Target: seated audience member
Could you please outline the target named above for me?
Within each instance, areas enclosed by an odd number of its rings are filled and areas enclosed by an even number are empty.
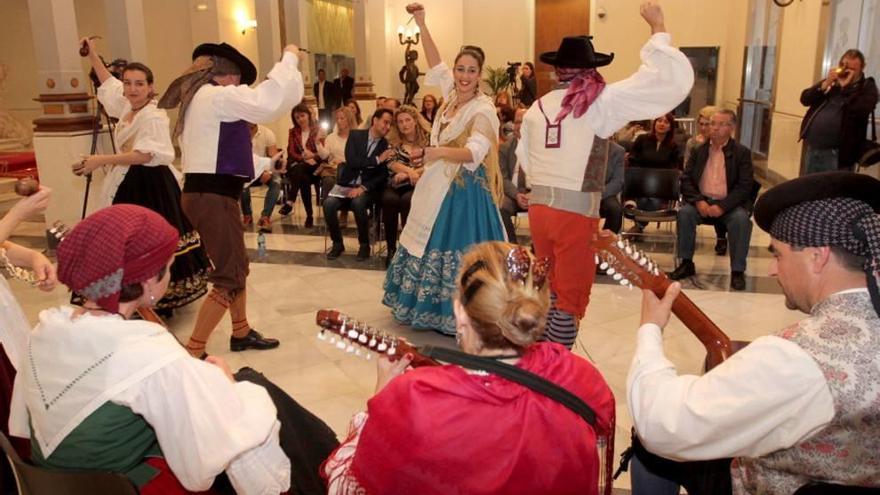
[[[243,225],[248,226],[253,223],[252,213],[251,188],[266,185],[267,189],[262,212],[257,225],[260,232],[271,232],[271,216],[281,192],[281,175],[286,173],[286,169],[282,168],[275,169],[274,164],[269,170],[261,170],[254,181],[243,190],[240,200],[243,217]],[[255,156],[263,158],[273,158],[279,153],[274,133],[263,125],[249,123],[253,152]]]
[[[335,120],[336,124],[334,132],[329,135],[325,140],[325,148],[328,154],[327,160],[319,165],[315,173],[321,178],[322,201],[326,201],[329,194],[335,184],[339,165],[345,162],[345,148],[350,132],[356,128],[355,116],[349,108],[345,107],[341,107],[335,111]]]
[[[31,326],[14,297],[5,277],[0,277],[0,321],[4,322],[0,330],[0,432],[9,437],[8,422],[14,381],[17,370],[26,365],[28,341],[31,330]],[[30,268],[33,272],[33,282],[39,289],[47,292],[53,290],[57,283],[55,267],[42,253],[19,245],[6,240],[20,223],[44,211],[48,204],[51,192],[48,188],[44,187],[30,196],[19,200],[0,220],[0,252],[13,266]],[[17,448],[26,445],[14,440]],[[17,450],[27,452],[27,447]]]
[[[369,227],[368,208],[379,199],[386,185],[388,174],[386,163],[394,154],[394,149],[388,149],[388,144],[385,138],[390,129],[394,112],[385,108],[379,108],[373,113],[370,129],[350,131],[345,150],[345,162],[336,185],[323,205],[327,228],[333,244],[326,259],[337,259],[344,251],[344,244],[337,214],[341,208],[349,208],[354,211],[358,232],[359,249],[356,260],[362,261],[370,257]]]
[[[401,101],[393,97],[389,97],[384,99],[381,107],[377,105],[377,108],[385,108],[393,112],[397,110],[401,105]]]
[[[476,245],[463,256],[457,283],[458,298],[453,301],[459,348],[472,359],[500,361],[547,380],[575,395],[595,412],[595,427],[556,400],[492,373],[474,371],[454,365],[426,366],[406,371],[413,357],[405,354],[398,362],[379,359],[376,393],[368,402],[367,411],[356,414],[351,421],[348,439],[325,463],[322,470],[331,494],[352,493],[389,494],[416,493],[429,495],[450,493],[483,494],[598,494],[599,464],[596,439],[612,426],[615,411],[613,394],[596,367],[556,343],[536,342],[543,333],[550,301],[545,264],[534,259],[527,249],[495,240]],[[536,466],[537,458],[549,461]]]
[[[313,211],[311,191],[311,183],[316,183],[319,179],[314,175],[319,166],[327,157],[327,152],[324,146],[324,139],[311,111],[306,104],[301,103],[292,108],[291,115],[293,123],[288,135],[287,163],[289,182],[289,189],[286,203],[280,210],[281,215],[287,215],[291,213],[298,191],[301,197],[306,214],[305,228],[313,227]]]
[[[614,135],[614,140],[619,144],[624,147],[627,153],[631,152],[634,141],[639,136],[647,133],[651,123],[650,121],[632,121]]]
[[[852,173],[830,172],[784,182],[760,196],[755,207],[755,223],[770,234],[773,257],[769,270],[784,291],[786,307],[807,313],[809,317],[772,335],[759,338],[702,376],[679,375],[664,355],[662,330],[670,318],[670,307],[680,291],[679,284],[672,284],[661,301],[651,291],[645,291],[635,353],[627,382],[628,405],[639,440],[649,452],[679,461],[687,461],[735,457],[730,469],[733,493],[791,494],[810,482],[823,482],[838,488],[814,493],[840,493],[840,485],[880,488],[880,431],[874,422],[880,390],[880,295],[877,291],[880,259],[880,181]]]
[[[614,142],[610,142],[608,160],[606,171],[605,187],[603,191],[600,205],[599,214],[604,220],[604,224],[603,229],[609,230],[616,234],[620,232],[622,226],[623,212],[620,200],[620,195],[623,189],[624,183],[624,171],[625,151],[623,147]]]
[[[499,131],[499,142],[502,144],[512,137],[514,133],[514,122],[516,110],[511,105],[503,105],[497,108],[497,114],[501,125]]]
[[[681,151],[674,138],[675,120],[673,113],[669,113],[655,119],[652,123],[652,131],[641,135],[636,138],[629,155],[629,166],[646,168],[681,169]],[[656,211],[664,207],[660,199],[654,198],[635,198],[638,208],[645,211]],[[630,229],[630,233],[641,233],[647,224],[646,222],[637,222],[635,226]]]
[[[245,382],[236,382],[226,363],[213,356],[204,361],[192,357],[170,332],[158,324],[130,319],[138,307],[151,307],[166,290],[178,234],[160,215],[136,205],[116,205],[100,210],[79,223],[58,247],[58,279],[86,300],[81,307],[63,306],[42,311],[29,343],[28,363],[16,377],[10,431],[17,436],[31,437],[34,463],[48,469],[109,471],[126,474],[144,495],[208,490],[223,471],[237,493],[281,493],[291,487],[291,458],[298,478],[314,478],[310,471],[320,450],[332,451],[334,440],[326,426],[285,396],[285,404],[272,402],[280,390]],[[316,429],[305,431],[304,423],[285,426],[289,447],[282,447],[279,432],[290,406],[298,417],[309,416]],[[252,370],[244,370],[247,380],[268,382]]]
[[[385,229],[387,252],[385,262],[386,268],[396,252],[398,232],[398,216],[401,221],[400,225],[405,225],[410,208],[413,191],[425,169],[419,160],[416,164],[409,158],[417,149],[419,153],[430,143],[431,127],[421,116],[415,107],[404,105],[395,113],[393,126],[388,139],[390,147],[396,150],[395,156],[388,164],[391,177],[389,185],[382,194],[382,216]]]
[[[698,112],[697,123],[698,133],[686,141],[684,159],[684,168],[688,167],[691,154],[696,148],[706,142],[710,139],[711,122],[711,116],[719,109],[714,106],[705,106]],[[725,224],[720,222],[714,222],[714,226],[716,233],[716,240],[715,251],[717,255],[724,256],[727,252],[727,233]]]
[[[711,116],[711,131],[709,141],[696,148],[689,159],[689,166],[681,176],[681,187],[682,203],[677,215],[677,237],[678,253],[682,263],[668,276],[675,281],[695,275],[695,267],[693,261],[697,226],[702,223],[721,222],[727,227],[730,248],[731,270],[730,287],[735,290],[745,290],[745,274],[752,227],[750,215],[752,209],[753,169],[750,150],[732,138],[737,116],[732,110],[722,109]]]
[[[350,99],[345,101],[345,106],[354,113],[357,125],[358,126],[353,128],[358,128],[362,125],[363,120],[360,107],[356,99]]]
[[[437,111],[439,107],[437,99],[434,95],[430,94],[426,94],[422,100],[422,104],[420,114],[432,125]]]
[[[503,179],[504,195],[499,209],[509,243],[517,243],[517,237],[513,219],[516,214],[528,210],[529,203],[527,178],[525,173],[520,166],[515,152],[520,138],[520,130],[526,109],[516,109],[513,121],[514,126],[512,138],[499,146],[499,165]]]
[[[498,108],[505,106],[512,106],[511,101],[510,95],[505,91],[500,91],[495,95],[494,102],[495,107]]]

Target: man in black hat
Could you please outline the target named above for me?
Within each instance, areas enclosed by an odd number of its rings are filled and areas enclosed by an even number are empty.
[[[302,54],[294,44],[285,47],[283,56],[260,84],[253,88],[247,87],[255,82],[258,73],[253,63],[233,47],[225,43],[204,43],[193,51],[193,65],[171,84],[159,104],[161,108],[180,108],[173,136],[180,143],[185,180],[181,202],[184,212],[199,234],[214,266],[208,280],[214,285],[200,308],[193,332],[186,346],[191,355],[204,358],[207,340],[228,309],[232,320],[231,350],[268,349],[279,346],[279,340],[264,337],[249,326],[246,308],[246,279],[249,270],[238,203],[243,186],[254,179],[254,165],[248,122],[268,123],[285,114],[303,98],[303,81],[297,65]]]
[[[880,219],[880,180],[847,172],[829,172],[802,177],[774,187],[756,202],[755,222],[770,234],[774,259],[769,270],[783,289],[786,307],[807,313],[811,316],[770,336],[761,337],[701,377],[678,374],[662,352],[662,328],[669,320],[672,303],[680,291],[679,283],[672,284],[662,300],[645,290],[636,352],[628,379],[628,403],[639,440],[650,452],[677,460],[696,460],[736,457],[731,467],[734,493],[793,493],[800,487],[815,480],[842,485],[880,487],[880,430],[877,426],[880,392]]]
[[[595,273],[592,240],[598,229],[600,217],[599,211],[605,182],[610,136],[631,120],[649,119],[669,112],[687,96],[693,84],[693,70],[687,58],[671,45],[660,7],[651,1],[641,5],[641,15],[651,28],[652,36],[641,51],[642,64],[638,72],[629,78],[607,86],[596,68],[609,65],[614,54],[595,53],[589,36],[564,37],[558,51],[541,54],[540,61],[554,66],[559,84],[530,107],[523,120],[516,152],[521,168],[528,176],[532,189],[529,201],[529,221],[536,254],[554,259],[551,277],[552,302],[545,338],[571,348],[577,337],[578,326],[585,313]]]

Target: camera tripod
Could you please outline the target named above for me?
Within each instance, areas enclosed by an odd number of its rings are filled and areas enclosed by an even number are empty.
[[[91,138],[90,156],[96,154],[99,134],[102,127],[102,116],[107,124],[110,137],[112,150],[114,154],[117,152],[114,135],[115,125],[107,113],[100,101],[96,99],[96,103],[94,120]],[[81,215],[81,219],[85,219],[92,180],[92,172],[86,175],[86,184]],[[97,86],[93,82],[93,88],[96,95],[97,93]]]

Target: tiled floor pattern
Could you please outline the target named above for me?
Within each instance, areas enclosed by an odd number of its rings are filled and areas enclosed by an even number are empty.
[[[248,287],[249,318],[254,328],[283,342],[280,348],[270,351],[229,352],[230,321],[226,319],[214,333],[208,345],[208,352],[225,358],[234,369],[246,365],[261,371],[342,435],[352,414],[364,408],[375,387],[375,364],[316,340],[315,310],[326,307],[337,308],[372,325],[403,336],[416,343],[454,346],[453,340],[430,331],[415,331],[394,323],[387,308],[381,304],[384,273],[380,256],[358,263],[353,256],[356,246],[353,230],[347,230],[347,254],[332,263],[324,260],[325,241],[322,228],[305,229],[291,225],[291,218],[276,223],[273,233],[266,235],[267,255],[259,259],[255,232],[245,234],[253,259]],[[755,228],[748,271],[748,292],[737,293],[726,290],[729,261],[712,253],[713,235],[710,227],[700,227],[701,245],[695,261],[699,275],[685,284],[686,294],[734,340],[751,340],[799,320],[803,315],[787,310],[775,281],[765,275],[771,258],[766,251],[769,238]],[[616,452],[627,448],[631,424],[625,403],[625,379],[635,345],[635,332],[639,324],[640,292],[618,286],[605,277],[598,277],[575,351],[595,363],[611,386],[618,401]],[[665,351],[682,373],[699,373],[704,355],[703,347],[679,321],[674,319],[665,331]],[[11,280],[13,290],[32,322],[42,308],[67,303],[68,295],[61,287],[48,295]],[[170,322],[171,330],[184,342],[191,330],[198,307],[197,303],[180,310]],[[39,226],[25,224],[14,239],[35,247],[43,246]],[[663,268],[672,269],[672,256],[656,251],[662,247],[644,244]],[[626,473],[616,484],[623,489],[630,487]],[[522,221],[519,234],[527,234]],[[297,213],[300,225],[303,217],[301,210]]]

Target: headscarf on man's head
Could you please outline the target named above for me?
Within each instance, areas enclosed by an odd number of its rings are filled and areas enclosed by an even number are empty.
[[[805,176],[776,186],[760,197],[755,207],[755,218],[758,225],[776,239],[794,246],[807,247],[834,246],[866,259],[864,268],[868,288],[875,311],[880,315],[880,213],[880,181],[867,176],[850,172],[828,172]]]
[[[165,219],[153,211],[137,205],[119,204],[102,209],[84,219],[64,239],[57,249],[58,267],[58,279],[76,293],[96,303],[103,309],[110,312],[118,312],[121,287],[145,281],[157,275],[173,255],[177,247],[180,234]]]

